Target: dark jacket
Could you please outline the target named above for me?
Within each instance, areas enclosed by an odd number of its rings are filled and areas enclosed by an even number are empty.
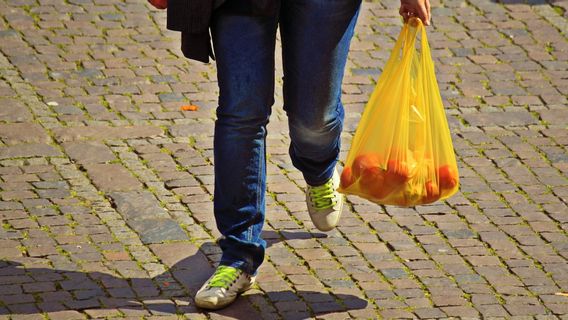
[[[207,63],[210,57],[214,59],[213,51],[210,39],[209,28],[214,11],[219,10],[226,10],[234,14],[255,15],[271,15],[275,13],[279,6],[279,0],[168,0],[167,17],[167,28],[171,30],[181,32],[181,49],[185,57]]]

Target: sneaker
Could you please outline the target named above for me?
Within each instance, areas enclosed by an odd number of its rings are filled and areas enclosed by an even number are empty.
[[[205,283],[197,293],[195,297],[195,302],[198,307],[206,309],[220,309],[232,303],[236,299],[238,294],[248,290],[254,283],[255,279],[241,270],[233,267],[220,265],[215,272]]]
[[[337,226],[341,214],[344,201],[343,197],[337,190],[340,182],[340,178],[337,170],[335,170],[332,177],[322,185],[318,186],[312,186],[308,185],[306,192],[306,200],[310,217],[314,225],[321,231],[329,231]]]

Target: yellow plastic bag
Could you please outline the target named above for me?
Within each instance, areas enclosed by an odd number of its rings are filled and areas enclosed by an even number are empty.
[[[379,204],[404,206],[406,207],[429,203],[450,197],[458,190],[459,178],[456,160],[446,117],[435,74],[425,28],[419,19],[414,18],[404,25],[390,57],[365,109],[352,142],[341,178],[339,192],[357,195]],[[420,44],[417,45],[417,37],[420,33]]]

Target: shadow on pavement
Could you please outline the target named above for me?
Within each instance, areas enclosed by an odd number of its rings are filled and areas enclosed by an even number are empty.
[[[217,245],[213,242],[206,242],[194,253],[170,265],[169,270],[152,278],[123,277],[101,272],[86,272],[61,270],[33,266],[26,268],[18,261],[0,260],[0,315],[30,314],[47,313],[71,310],[88,310],[93,313],[111,313],[118,308],[123,314],[150,315],[165,315],[203,312],[194,306],[192,297],[214,270],[205,252],[211,252]],[[253,301],[264,301],[266,296],[279,303],[287,303],[291,308],[296,304],[301,308],[304,300],[316,315],[367,308],[367,301],[355,296],[342,294],[332,295],[316,292],[287,290],[283,291],[260,293],[256,291],[246,294],[246,298],[240,298],[231,306],[216,313],[240,318],[244,315],[259,312],[251,305]],[[277,232],[268,231],[263,234],[269,246],[284,239],[303,239],[327,236],[324,234],[313,234],[305,232]],[[162,261],[165,265],[169,265],[166,261]],[[253,315],[247,318],[257,318]]]

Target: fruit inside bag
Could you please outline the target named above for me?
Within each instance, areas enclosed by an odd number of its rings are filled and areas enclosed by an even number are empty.
[[[459,184],[458,170],[448,125],[436,79],[425,29],[420,20],[414,17],[405,23],[389,59],[368,102],[352,142],[341,178],[339,192],[357,195],[377,203],[386,205],[411,206],[430,203],[450,197],[458,190]],[[418,34],[420,43],[416,50]]]

